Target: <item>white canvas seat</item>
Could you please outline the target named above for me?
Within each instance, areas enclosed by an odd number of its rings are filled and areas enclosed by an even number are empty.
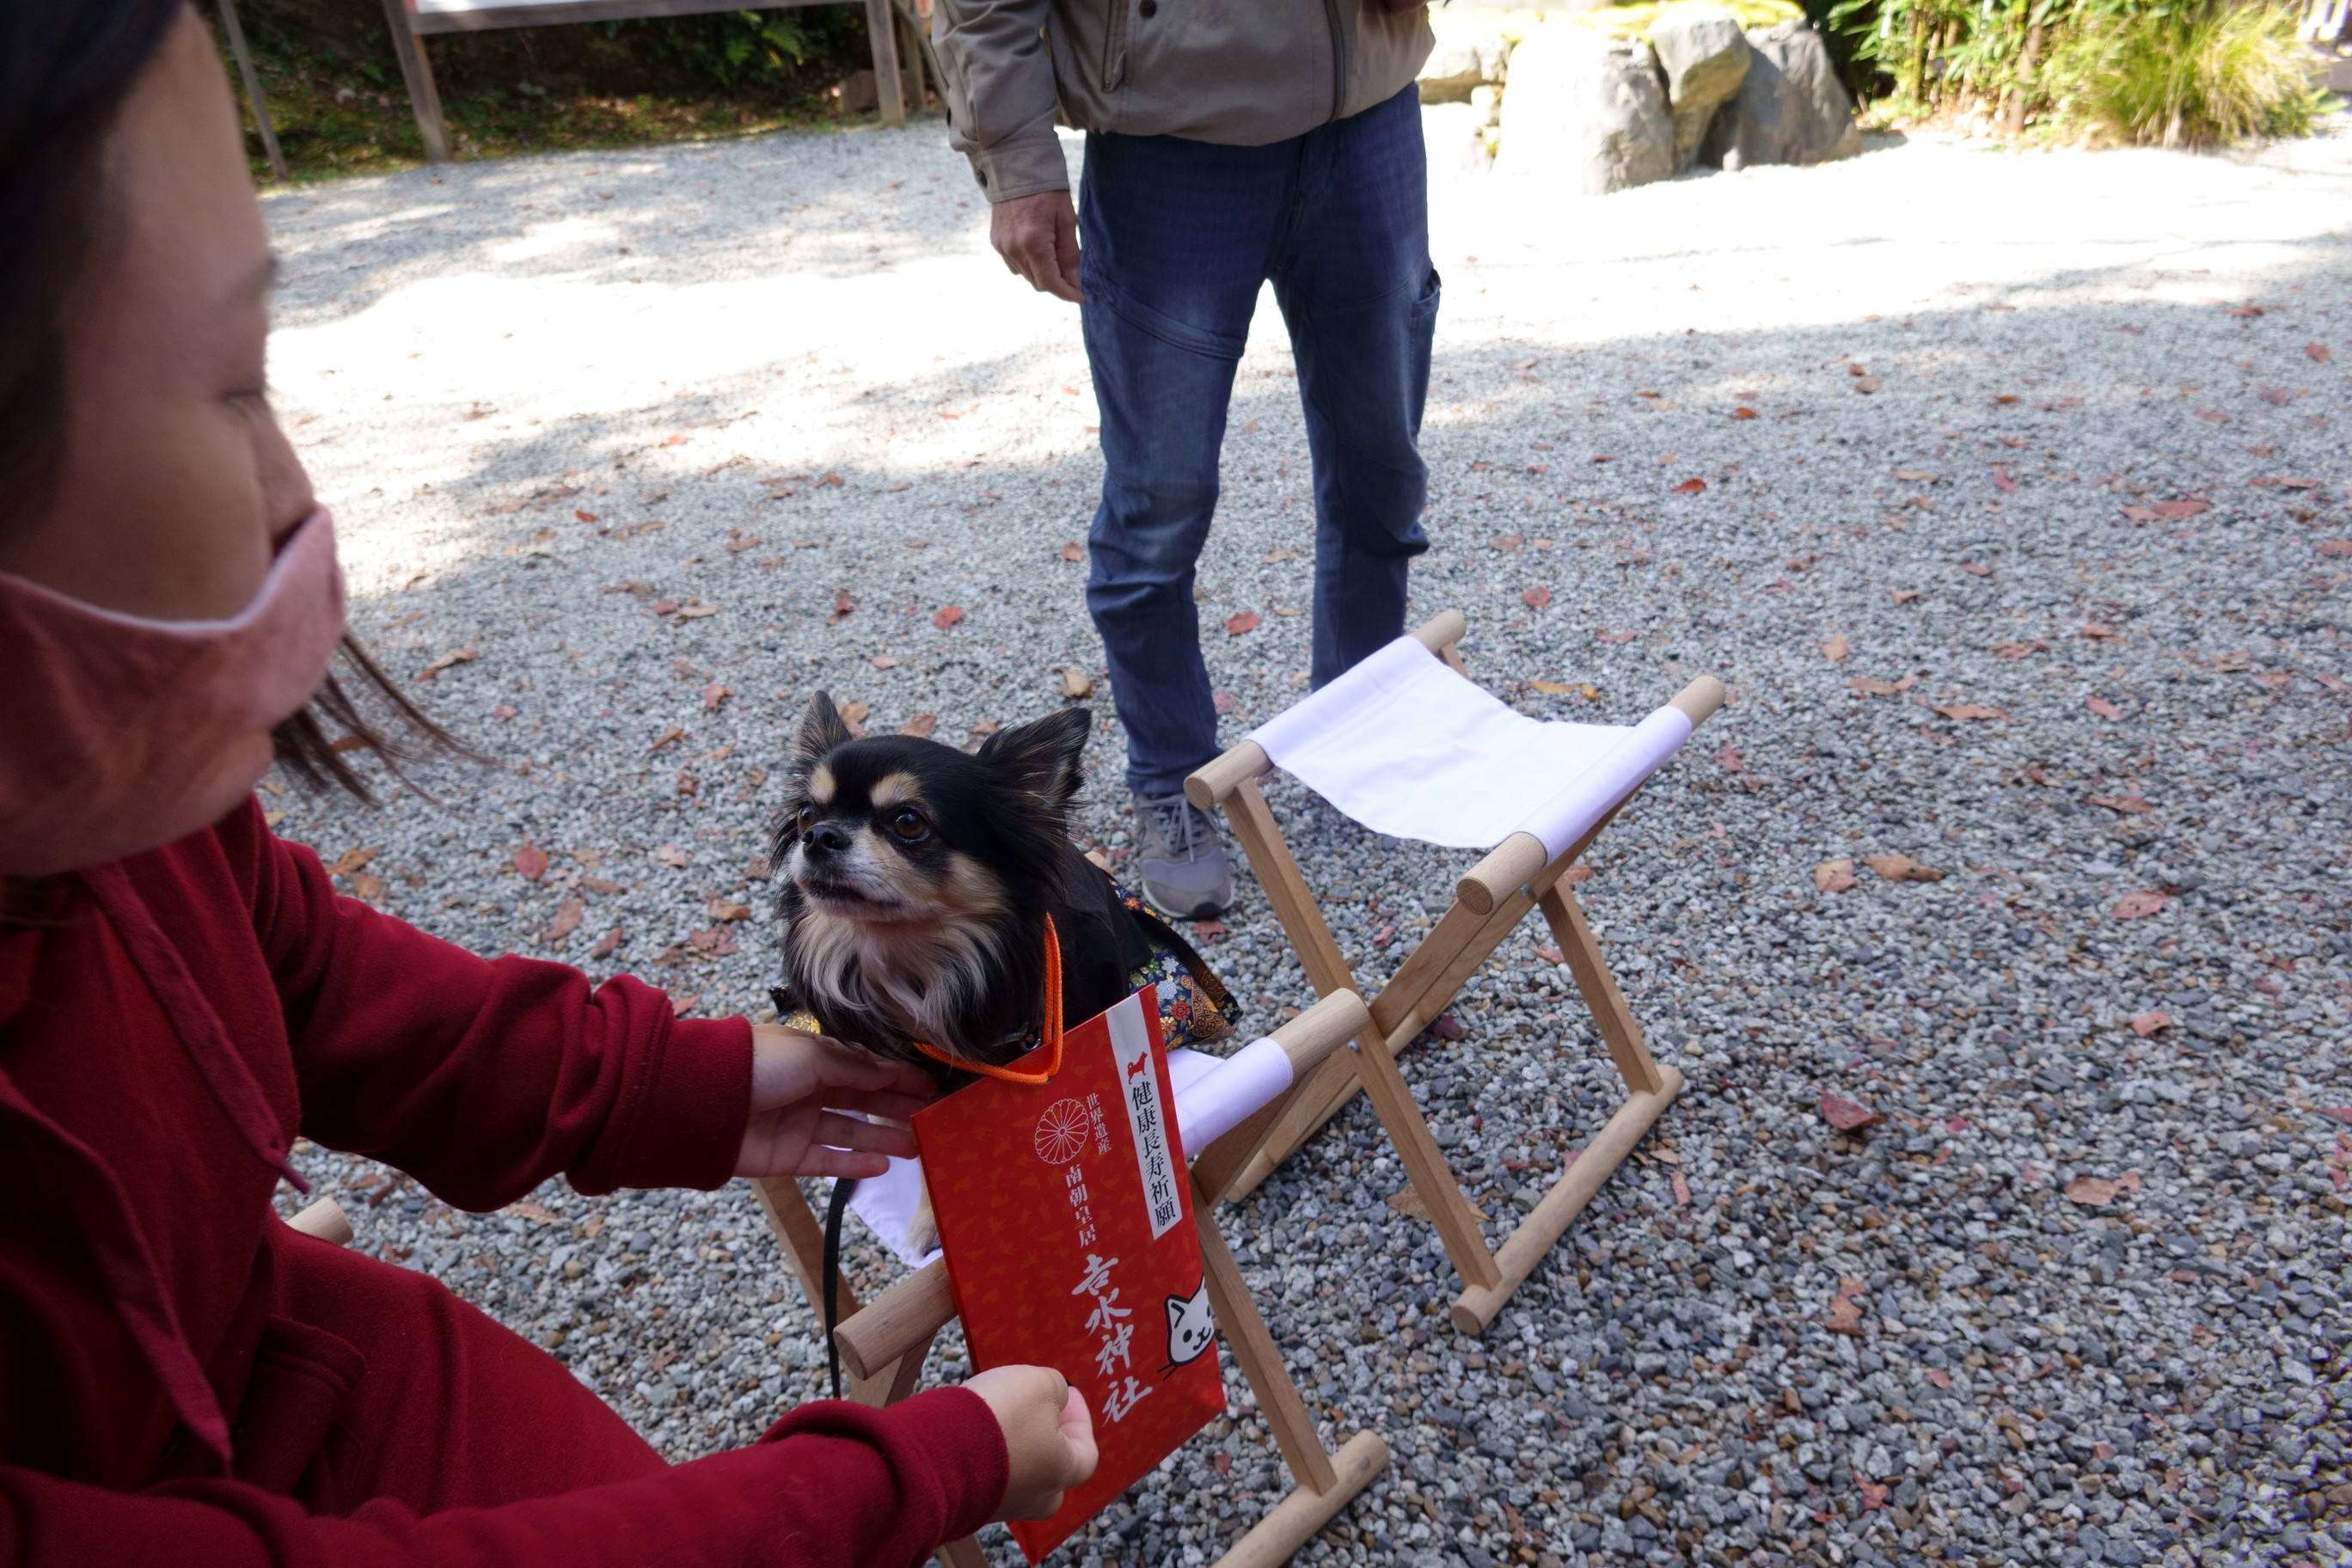
[[[1464,1284],[1451,1316],[1462,1332],[1481,1332],[1680,1089],[1681,1074],[1652,1058],[1564,876],[1617,811],[1724,700],[1722,684],[1705,676],[1633,726],[1545,723],[1517,713],[1466,679],[1454,645],[1467,628],[1460,614],[1449,611],[1272,720],[1186,781],[1186,796],[1204,810],[1222,806],[1311,984],[1323,994],[1359,987],[1255,782],[1275,768],[1291,773],[1353,820],[1389,836],[1490,852],[1456,883],[1451,906],[1375,996],[1355,1051],[1336,1055],[1288,1093],[1272,1132],[1223,1194],[1243,1196],[1361,1089],[1366,1089]],[[1469,978],[1532,909],[1541,910],[1629,1091],[1627,1100],[1498,1249],[1486,1245],[1482,1216],[1461,1188],[1397,1068],[1395,1056],[1445,1009]]]

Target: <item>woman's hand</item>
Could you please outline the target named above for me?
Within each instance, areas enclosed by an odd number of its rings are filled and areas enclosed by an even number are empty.
[[[754,1024],[751,1109],[735,1173],[747,1176],[876,1176],[887,1169],[886,1156],[913,1157],[917,1152],[913,1133],[905,1127],[862,1121],[839,1112],[858,1110],[903,1121],[934,1097],[935,1086],[929,1075],[911,1066],[885,1061],[849,1045],[776,1025]]]
[[[1061,1509],[1064,1492],[1091,1478],[1099,1458],[1085,1396],[1054,1369],[1029,1365],[1008,1365],[982,1372],[963,1384],[986,1401],[998,1420],[1006,1443],[1010,1472],[1006,1494],[994,1517],[996,1521],[1048,1519]]]

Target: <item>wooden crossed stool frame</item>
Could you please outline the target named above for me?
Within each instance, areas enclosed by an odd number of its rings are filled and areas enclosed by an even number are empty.
[[[1621,800],[1558,856],[1529,831],[1511,834],[1458,881],[1452,905],[1370,1002],[1367,1025],[1351,1045],[1296,1082],[1262,1145],[1221,1193],[1229,1201],[1246,1194],[1362,1089],[1370,1098],[1465,1287],[1452,1307],[1452,1321],[1462,1333],[1481,1333],[1680,1091],[1682,1073],[1654,1060],[1564,876],[1623,805]],[[1531,909],[1541,910],[1628,1091],[1627,1098],[1498,1248],[1489,1249],[1475,1209],[1450,1167],[1397,1067],[1396,1054],[1423,1033]],[[1274,767],[1265,749],[1247,739],[1189,776],[1184,793],[1201,809],[1222,806],[1308,979],[1323,996],[1357,989],[1357,983],[1255,781]],[[1455,645],[1467,628],[1463,616],[1448,610],[1411,635],[1466,680]],[[1671,701],[1695,729],[1722,704],[1726,690],[1713,677],[1699,677]]]
[[[1375,1432],[1359,1431],[1334,1453],[1327,1449],[1214,1218],[1217,1196],[1257,1153],[1286,1103],[1278,1097],[1190,1159],[1196,1225],[1212,1310],[1226,1347],[1246,1379],[1293,1479],[1291,1490],[1216,1562],[1215,1568],[1273,1568],[1286,1562],[1388,1465],[1386,1442]],[[852,1399],[879,1407],[912,1395],[934,1338],[958,1315],[944,1258],[940,1258],[903,1278],[861,1308],[845,1279],[837,1286],[842,1320],[834,1333]],[[1290,1058],[1294,1083],[1302,1081],[1367,1026],[1368,1010],[1353,990],[1336,990],[1270,1035]],[[791,1259],[814,1311],[824,1299],[822,1225],[793,1178],[762,1178],[752,1183],[759,1203]],[[943,1545],[937,1555],[951,1568],[985,1568],[986,1558],[972,1537]]]

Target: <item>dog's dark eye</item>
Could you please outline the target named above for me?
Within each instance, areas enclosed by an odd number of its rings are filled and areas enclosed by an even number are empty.
[[[894,835],[903,841],[910,843],[919,842],[929,836],[929,826],[920,814],[911,808],[902,808],[891,817],[888,825]]]
[[[795,819],[797,829],[803,834],[807,833],[814,825],[818,817],[818,810],[814,803],[803,802],[796,810]]]

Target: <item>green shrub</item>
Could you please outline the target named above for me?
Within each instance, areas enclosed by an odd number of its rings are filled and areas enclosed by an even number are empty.
[[[2307,132],[2325,100],[2313,87],[2285,0],[1829,0],[1824,24],[1835,48],[1852,62],[1847,84],[1894,119],[1955,111],[1991,113],[2015,133],[2032,125],[2066,134],[2095,130],[2128,142],[2210,146],[2256,135]]]
[[[2222,145],[2255,136],[2306,133],[2320,110],[2324,97],[2314,86],[2291,10],[2271,5],[2192,0],[2189,3],[2093,16],[2051,61],[2054,93],[2064,118],[2097,127],[2121,141],[2169,147]]]

